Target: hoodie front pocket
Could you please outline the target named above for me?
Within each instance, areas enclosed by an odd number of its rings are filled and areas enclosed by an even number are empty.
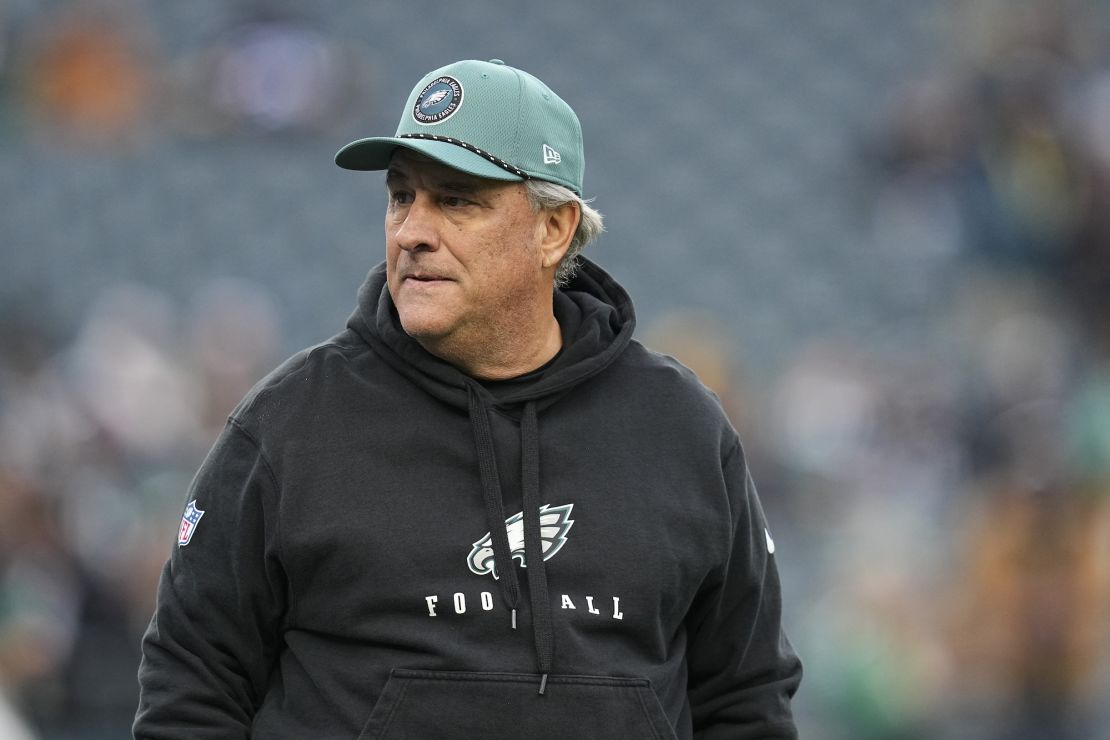
[[[490,739],[526,738],[530,740],[553,740],[569,738],[674,740],[675,736],[651,687],[646,679],[561,675],[549,675],[544,695],[539,695],[540,675],[394,669],[358,740]]]

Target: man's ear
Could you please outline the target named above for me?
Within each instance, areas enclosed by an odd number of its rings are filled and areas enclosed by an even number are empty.
[[[560,262],[567,251],[578,226],[581,215],[579,205],[574,202],[570,202],[553,209],[546,209],[542,210],[541,235],[541,248],[543,256],[543,267],[548,268],[554,268]]]

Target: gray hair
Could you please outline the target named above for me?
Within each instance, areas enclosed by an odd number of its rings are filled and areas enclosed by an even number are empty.
[[[604,230],[602,214],[568,188],[551,182],[537,179],[527,179],[525,183],[530,204],[536,213],[544,209],[555,209],[572,202],[577,203],[580,211],[580,220],[566,253],[557,266],[555,281],[557,287],[565,287],[575,275],[579,265],[578,256],[586,246],[596,239]]]

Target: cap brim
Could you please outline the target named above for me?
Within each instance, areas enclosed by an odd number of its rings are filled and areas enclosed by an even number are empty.
[[[442,141],[389,137],[374,137],[354,141],[341,148],[335,156],[336,165],[347,169],[367,171],[387,169],[394,151],[399,147],[423,154],[449,167],[483,178],[507,181],[519,181],[523,179],[480,156],[458,145]]]

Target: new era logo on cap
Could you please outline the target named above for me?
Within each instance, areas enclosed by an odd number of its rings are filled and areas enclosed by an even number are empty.
[[[544,164],[558,164],[561,162],[562,158],[559,152],[558,152],[547,144],[543,144],[542,151]]]

